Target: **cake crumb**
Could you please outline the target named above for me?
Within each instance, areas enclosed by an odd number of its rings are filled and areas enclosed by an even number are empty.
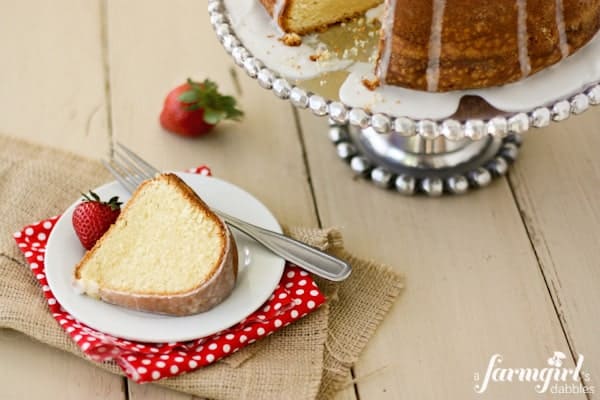
[[[342,54],[342,58],[345,59],[352,59],[353,57],[357,57],[359,53],[359,49],[356,47],[352,47],[348,49],[345,49],[343,53]]]
[[[295,33],[285,33],[279,40],[287,46],[294,47],[300,46],[302,43],[302,37],[299,35]]]
[[[319,61],[327,61],[331,59],[331,53],[327,50],[323,51],[320,51],[315,54],[311,54],[309,57],[310,60],[314,62]]]
[[[315,53],[310,55],[309,59],[314,62],[318,61],[322,61],[321,62],[330,60],[332,58],[332,54],[329,49],[328,49],[326,44],[320,42],[315,50]]]
[[[375,52],[374,52],[369,56],[368,61],[369,63],[374,64],[378,58],[378,54]]]
[[[364,78],[362,79],[362,83],[368,90],[373,91],[374,91],[380,86],[380,82],[379,78],[370,79]]]

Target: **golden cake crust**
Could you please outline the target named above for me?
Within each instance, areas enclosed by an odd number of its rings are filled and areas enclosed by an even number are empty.
[[[519,10],[518,1],[512,0],[483,1],[467,0],[444,0],[439,59],[432,58],[431,50],[434,8],[436,1],[416,2],[409,0],[397,0],[392,35],[388,38],[382,34],[378,64],[379,78],[386,84],[406,87],[420,90],[445,91],[496,86],[516,81],[550,66],[576,51],[593,38],[600,28],[600,0],[564,0],[560,1],[532,0],[522,2],[523,10]],[[567,47],[561,45],[559,22],[562,18]],[[520,38],[518,33],[519,19],[524,17],[526,33]],[[432,65],[436,65],[437,79],[432,88]],[[389,46],[389,62],[385,67],[384,51]],[[564,13],[560,13],[557,4],[562,4]]]
[[[127,212],[139,194],[154,180],[163,180],[169,185],[173,185],[190,204],[200,210],[221,228],[221,233],[225,244],[221,249],[217,263],[205,281],[188,291],[168,293],[136,293],[126,292],[99,287],[97,295],[102,301],[140,311],[168,314],[178,316],[191,315],[209,310],[227,298],[235,286],[238,270],[238,254],[236,244],[232,234],[224,222],[215,214],[211,210],[197,194],[176,175],[168,173],[157,176],[152,180],[147,180],[139,186],[121,212],[119,218],[127,218]],[[97,249],[101,247],[105,239],[110,236],[112,231],[117,227],[114,223],[109,229],[84,256],[76,266],[74,270],[74,278],[77,283],[81,278],[81,271]]]
[[[498,86],[517,81],[557,63],[578,50],[593,38],[600,28],[600,0],[502,0],[492,1],[470,0],[385,0],[386,10],[393,10],[392,18],[386,18],[383,26],[376,69],[377,77],[382,84],[439,92]],[[298,24],[298,15],[308,15],[306,9],[319,6],[303,0],[259,0],[284,31],[302,34],[324,29],[330,24],[356,15],[357,13],[345,15],[345,7],[338,7],[337,15],[333,10],[330,22],[320,25]],[[372,8],[379,0],[364,0]]]
[[[313,18],[315,13],[311,9],[311,2],[304,0],[259,0],[272,18],[276,19],[277,24],[284,32],[302,35],[326,30],[331,25],[354,18],[361,15],[367,10],[380,4],[383,0],[362,0],[361,4],[345,4],[345,7],[340,7],[336,4],[332,6],[333,10],[327,15],[320,15],[320,18]],[[321,0],[320,6],[324,3],[332,3],[331,0]],[[311,17],[311,20],[302,17],[302,15]],[[278,8],[278,15],[274,15]]]

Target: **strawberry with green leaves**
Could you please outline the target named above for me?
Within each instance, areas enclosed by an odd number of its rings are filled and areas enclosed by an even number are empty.
[[[113,197],[107,202],[102,202],[99,196],[90,190],[89,195],[82,194],[84,198],[82,202],[76,206],[72,216],[72,222],[75,232],[84,248],[90,250],[95,244],[116,220],[120,213],[120,207],[122,203],[118,201],[118,197]]]
[[[177,134],[188,137],[194,137],[201,136],[211,131],[217,123],[225,119],[238,120],[243,116],[243,112],[238,109],[235,98],[221,94],[216,83],[207,79],[202,82],[198,82],[188,79],[186,83],[172,90],[166,97],[160,117],[160,122],[164,129]]]

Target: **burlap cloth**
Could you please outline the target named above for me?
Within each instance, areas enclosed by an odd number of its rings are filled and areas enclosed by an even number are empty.
[[[287,232],[292,236],[348,260],[354,268],[350,278],[340,284],[318,281],[319,285],[328,297],[327,303],[303,319],[213,365],[189,374],[157,382],[169,388],[203,397],[218,399],[328,399],[345,386],[351,384],[350,369],[402,289],[402,278],[386,267],[354,257],[344,250],[341,235],[335,230],[288,228]],[[14,329],[51,346],[67,351],[79,357],[85,357],[59,326],[49,313],[40,289],[12,238],[12,234],[27,224],[61,213],[80,193],[112,179],[99,163],[63,152],[0,136],[0,303],[0,327]],[[101,363],[89,362],[121,376],[121,370],[113,363]]]

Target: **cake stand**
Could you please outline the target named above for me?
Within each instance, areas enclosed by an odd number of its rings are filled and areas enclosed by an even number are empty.
[[[443,194],[462,194],[472,189],[484,187],[490,184],[493,178],[505,175],[518,155],[522,134],[531,128],[544,128],[554,121],[563,121],[572,115],[584,112],[592,105],[600,105],[600,83],[591,82],[578,92],[566,98],[536,107],[524,112],[506,113],[490,107],[477,98],[465,98],[458,112],[450,118],[440,120],[428,119],[417,119],[383,113],[373,113],[361,107],[352,107],[341,101],[329,100],[323,95],[309,91],[285,78],[273,68],[267,68],[264,62],[252,55],[239,38],[229,19],[224,0],[208,0],[208,9],[211,23],[220,42],[236,63],[240,67],[263,88],[270,90],[278,98],[288,100],[299,109],[309,109],[314,115],[329,117],[329,137],[334,144],[339,157],[347,162],[352,170],[382,188],[395,190],[405,195],[422,194],[429,196],[439,196]]]

